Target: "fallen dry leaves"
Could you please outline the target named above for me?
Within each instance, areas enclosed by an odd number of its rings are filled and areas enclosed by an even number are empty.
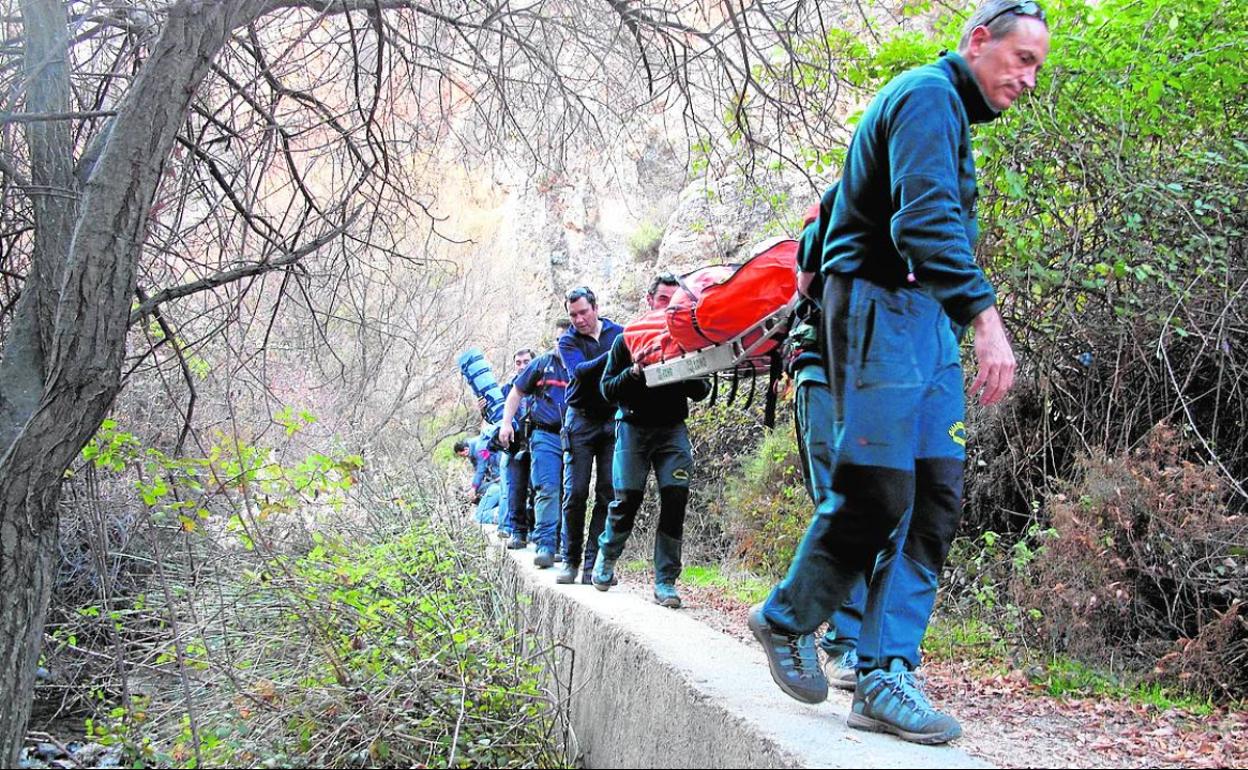
[[[1248,712],[1219,708],[1206,715],[1182,709],[1160,709],[1154,706],[1106,697],[1052,697],[1018,670],[1003,674],[984,673],[974,661],[928,661],[921,672],[934,705],[955,715],[964,725],[964,737],[955,744],[966,752],[1005,767],[1158,767],[1215,768],[1248,766]],[[730,636],[753,643],[745,622],[749,606],[720,588],[681,585],[687,614]],[[625,575],[621,588],[639,594],[649,592],[649,575]]]

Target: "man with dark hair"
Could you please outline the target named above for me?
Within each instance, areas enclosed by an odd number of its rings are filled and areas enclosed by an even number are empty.
[[[662,273],[655,276],[650,285],[646,296],[648,305],[651,310],[665,308],[669,305],[672,298],[680,286],[679,280],[671,273]]]
[[[936,584],[960,517],[965,440],[963,379],[955,327],[973,327],[978,373],[970,389],[985,405],[999,401],[1013,384],[1015,360],[996,306],[995,292],[974,260],[976,184],[969,125],[993,119],[1032,87],[1048,52],[1049,34],[1038,3],[989,0],[969,18],[958,52],[894,78],[866,108],[852,139],[833,204],[821,256],[823,332],[833,412],[823,418],[840,427],[830,497],[820,504],[785,579],[750,613],[749,626],[764,647],[773,678],[785,693],[809,703],[826,699],[828,682],[819,666],[811,634],[845,599],[854,583],[874,563],[864,627],[875,624],[873,650],[860,642],[857,684],[848,725],[861,729],[890,732],[917,743],[944,743],[962,734],[956,719],[932,708],[913,673],[936,594]],[[904,519],[900,550],[888,562],[875,560]]]
[[[535,519],[532,536],[536,543],[535,565],[544,569],[553,565],[558,544],[563,467],[563,455],[560,436],[566,403],[567,372],[556,350],[551,350],[536,358],[515,377],[506,399],[498,441],[507,449],[515,439],[515,418],[522,401],[528,398],[530,481],[535,491]]]
[[[563,512],[563,531],[566,550],[564,566],[556,576],[558,583],[574,583],[579,573],[584,584],[590,583],[590,574],[612,493],[611,460],[614,448],[614,409],[603,397],[599,387],[603,369],[612,344],[622,332],[622,327],[608,319],[599,317],[596,295],[587,287],[578,287],[567,292],[564,302],[573,328],[560,337],[557,348],[570,377],[567,392],[568,407],[562,434],[565,469]],[[593,509],[586,534],[586,512],[592,471],[597,466]]]
[[[506,546],[510,549],[517,549],[525,547],[527,536],[534,522],[528,518],[529,480],[531,469],[529,448],[528,399],[522,399],[513,423],[514,439],[500,460],[500,471],[503,481],[503,493],[500,502],[500,534],[508,538]],[[534,358],[534,352],[527,347],[517,350],[513,355],[514,377],[501,388],[505,398],[509,395],[516,379]]]
[[[602,533],[592,576],[594,587],[606,592],[615,581],[614,568],[633,529],[636,513],[640,508],[649,472],[653,468],[659,490],[660,512],[654,548],[655,575],[654,600],[669,608],[679,608],[682,602],[674,584],[680,574],[683,533],[693,461],[685,420],[688,415],[688,400],[702,400],[710,393],[710,384],[704,377],[652,388],[646,385],[640,364],[634,363],[622,333],[612,344],[601,383],[603,397],[618,406],[613,465],[614,498]],[[647,296],[650,310],[665,308],[670,301],[672,292],[661,291],[676,284],[675,279],[669,284],[658,277]]]

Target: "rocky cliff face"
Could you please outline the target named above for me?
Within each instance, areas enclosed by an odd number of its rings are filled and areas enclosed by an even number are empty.
[[[657,119],[600,153],[582,155],[558,169],[536,169],[513,165],[490,170],[472,169],[440,187],[437,211],[448,218],[440,229],[450,234],[473,239],[472,243],[447,249],[463,268],[473,343],[486,349],[497,367],[515,347],[548,345],[553,321],[563,314],[562,295],[569,288],[586,285],[596,290],[603,314],[623,323],[638,314],[649,280],[659,271],[685,272],[701,265],[734,261],[758,241],[774,235],[797,233],[801,212],[818,195],[806,179],[771,173],[751,179],[740,173],[716,178],[689,174],[684,140],[668,139]]]

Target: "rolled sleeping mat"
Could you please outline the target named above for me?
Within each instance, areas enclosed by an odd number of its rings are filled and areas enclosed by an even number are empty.
[[[470,348],[462,353],[457,360],[460,370],[476,397],[486,399],[485,417],[489,422],[496,423],[501,420],[504,409],[504,398],[502,392],[482,351],[476,348]]]

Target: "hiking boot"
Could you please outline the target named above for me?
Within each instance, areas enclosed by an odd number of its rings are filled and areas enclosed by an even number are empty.
[[[852,691],[856,689],[858,678],[857,673],[858,657],[855,648],[845,648],[838,652],[829,654],[824,666],[825,677],[830,685],[842,690]]]
[[[682,600],[673,584],[661,583],[655,585],[654,592],[654,601],[664,607],[675,609],[682,607]]]
[[[595,588],[600,591],[606,591],[618,582],[614,574],[615,560],[607,558],[601,548],[598,552],[590,578]]]
[[[496,531],[496,536],[500,539],[506,540],[511,536],[508,531],[500,527]]]
[[[551,567],[554,561],[554,554],[552,550],[543,548],[539,548],[533,562],[538,568],[543,569]]]
[[[505,547],[510,550],[517,550],[526,548],[527,543],[524,537],[518,534],[513,534],[508,540]]]
[[[593,585],[593,574],[592,569],[582,573],[581,582],[585,585]],[[618,575],[613,575],[610,582],[611,587],[619,584]]]
[[[861,677],[857,684],[847,725],[853,728],[875,732],[889,732],[911,742],[930,745],[946,743],[961,736],[960,724],[951,716],[937,711],[926,698],[916,676],[901,659],[893,658],[888,669],[873,670]]]
[[[809,703],[820,703],[827,699],[828,684],[818,662],[813,634],[791,635],[773,628],[768,624],[763,615],[763,606],[760,602],[751,609],[748,620],[748,625],[754,636],[763,646],[773,679],[784,692],[797,700]]]
[[[572,566],[565,563],[558,571],[555,579],[557,584],[575,584],[578,573],[574,566]]]

